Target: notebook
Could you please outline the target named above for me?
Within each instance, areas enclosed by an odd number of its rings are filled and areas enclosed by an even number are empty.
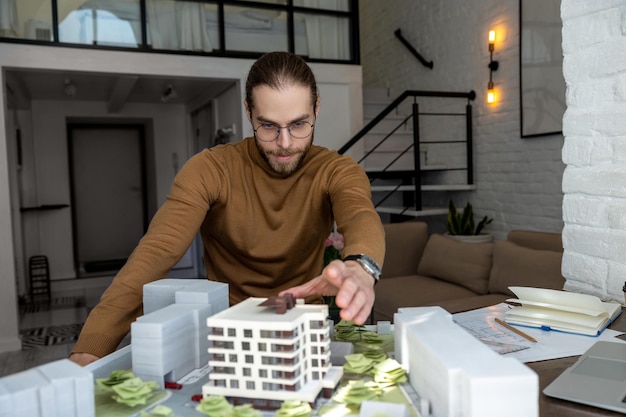
[[[572,366],[567,369],[549,385],[542,392],[547,396],[584,404],[619,412],[626,414],[626,343],[603,341],[598,341],[583,354]]]

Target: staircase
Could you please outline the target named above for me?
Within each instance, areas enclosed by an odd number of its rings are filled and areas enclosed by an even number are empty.
[[[411,218],[447,214],[448,193],[474,190],[473,177],[471,102],[475,96],[474,92],[460,93],[425,91],[406,91],[397,97],[391,97],[387,89],[364,89],[364,128],[339,150],[340,154],[350,151],[370,177],[374,203],[378,212],[390,222],[401,221]]]

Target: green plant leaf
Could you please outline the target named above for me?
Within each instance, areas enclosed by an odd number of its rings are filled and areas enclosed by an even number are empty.
[[[450,199],[448,207],[448,214],[446,228],[450,235],[477,235],[481,233],[485,227],[493,221],[493,219],[486,216],[476,225],[474,218],[473,209],[472,205],[468,202],[462,212],[460,214],[454,202]]]

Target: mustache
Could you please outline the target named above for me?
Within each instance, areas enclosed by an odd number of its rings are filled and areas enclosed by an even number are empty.
[[[303,152],[303,150],[299,149],[294,149],[290,150],[286,149],[273,149],[269,150],[265,150],[266,154],[276,156],[289,156],[298,154]]]

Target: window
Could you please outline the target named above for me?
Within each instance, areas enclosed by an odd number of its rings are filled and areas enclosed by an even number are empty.
[[[250,343],[248,342],[242,342],[242,350],[246,351],[250,351]]]
[[[239,387],[239,381],[235,379],[231,379],[229,383],[230,383],[230,388],[234,389],[238,389]]]
[[[259,377],[262,378],[267,378],[268,374],[268,371],[265,369],[260,369],[259,372]]]
[[[358,63],[358,24],[354,21],[359,17],[357,0],[260,0],[238,4],[216,0],[145,0],[145,16],[141,9],[142,0],[13,0],[18,6],[18,13],[3,15],[0,24],[0,38],[6,40],[14,38],[30,41],[89,46],[93,48],[132,48],[149,52],[180,51],[184,53],[248,58],[252,55],[275,50],[288,50],[313,60],[336,61]],[[58,17],[58,26],[54,28],[53,17],[55,13]],[[222,5],[224,13],[219,14]],[[57,7],[53,14],[53,4]],[[54,38],[57,28],[58,38]]]
[[[212,335],[219,336],[223,336],[224,334],[224,329],[220,327],[210,327],[209,334]]]
[[[251,376],[251,369],[249,368],[243,368],[243,375],[248,377]]]
[[[210,342],[210,346],[214,348],[226,349],[233,350],[234,348],[234,342],[230,341],[226,341],[214,340]]]
[[[244,337],[247,338],[252,338],[253,336],[253,331],[250,329],[245,329],[244,332]]]
[[[246,381],[246,389],[253,390],[255,390],[255,382],[253,381]]]
[[[220,366],[214,368],[213,373],[218,374],[225,374],[234,375],[235,373],[235,368],[233,367],[228,367]]]
[[[236,329],[234,328],[229,328],[228,331],[228,336],[231,337],[236,337]]]
[[[237,363],[238,359],[237,354],[229,354],[229,362],[233,363]]]
[[[71,5],[69,0],[59,0],[59,10],[70,8],[70,12],[59,21],[59,42],[109,46],[136,47],[141,44],[141,36],[140,9],[139,0],[99,2],[85,2],[75,9]]]
[[[245,355],[245,363],[252,364],[250,363],[254,363],[254,359],[252,355]]]

